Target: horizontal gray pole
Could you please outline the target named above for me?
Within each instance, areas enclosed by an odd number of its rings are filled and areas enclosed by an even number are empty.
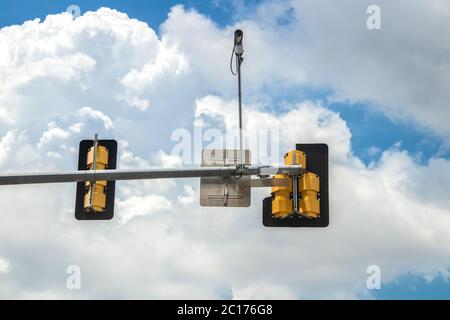
[[[227,167],[210,167],[188,168],[171,169],[165,168],[159,168],[144,170],[87,170],[60,172],[26,173],[24,174],[0,174],[0,185],[36,184],[47,183],[61,183],[91,181],[95,180],[98,181],[105,180],[109,181],[124,180],[156,179],[173,178],[213,177],[226,177],[238,174],[237,168],[231,166]],[[292,166],[286,166],[274,167],[264,166],[260,167],[252,166],[246,168],[242,174],[246,176],[253,175],[285,174],[296,175],[301,173],[301,166],[296,165]]]

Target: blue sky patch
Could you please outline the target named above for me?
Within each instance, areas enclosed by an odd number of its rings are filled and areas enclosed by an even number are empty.
[[[374,297],[378,299],[450,299],[450,283],[449,279],[445,279],[442,275],[436,277],[432,280],[428,281],[422,276],[410,274],[407,274],[400,277],[391,283],[383,284],[381,290],[373,290]]]

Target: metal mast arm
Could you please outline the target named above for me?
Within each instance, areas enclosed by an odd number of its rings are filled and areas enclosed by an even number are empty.
[[[47,183],[61,183],[91,181],[95,178],[97,180],[115,181],[120,180],[160,179],[169,178],[183,178],[206,177],[232,177],[238,173],[238,168],[229,166],[227,167],[212,167],[190,168],[171,169],[163,168],[157,168],[145,170],[87,170],[59,172],[27,173],[18,175],[14,174],[0,174],[0,185],[36,184]],[[301,166],[283,166],[277,167],[259,166],[251,166],[244,169],[240,174],[248,176],[254,175],[256,176],[272,174],[280,174],[297,175],[301,173]]]

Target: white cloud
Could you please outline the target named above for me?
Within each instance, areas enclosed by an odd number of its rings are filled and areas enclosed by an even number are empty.
[[[118,147],[120,151],[119,155],[118,155],[121,168],[126,169],[141,169],[146,168],[149,166],[149,162],[145,160],[138,156],[134,155],[132,151],[128,150],[129,144],[129,142],[125,140],[120,140],[119,143],[119,147]]]
[[[9,270],[10,265],[9,261],[1,257],[0,258],[0,273],[7,273]]]
[[[374,2],[347,0],[332,4],[328,1],[293,1],[265,1],[253,11],[246,10],[243,18],[234,25],[220,28],[207,17],[191,10],[186,10],[181,6],[175,6],[162,26],[163,38],[168,44],[176,44],[188,56],[192,66],[210,86],[229,97],[235,93],[234,83],[224,73],[228,66],[232,33],[237,26],[244,30],[245,61],[243,65],[244,71],[246,100],[269,100],[281,90],[304,85],[335,89],[336,93],[334,99],[367,103],[399,121],[414,121],[416,125],[429,127],[444,136],[449,136],[448,123],[450,116],[446,102],[450,99],[447,88],[450,84],[448,52],[449,48],[450,12],[447,0],[421,0],[411,4],[408,0],[394,1],[385,0],[376,2],[381,8],[382,30],[369,31],[366,26],[366,8]],[[191,41],[192,33],[202,42]]]
[[[155,212],[164,211],[172,211],[173,209],[171,201],[164,197],[159,195],[148,195],[143,197],[137,196],[131,196],[127,197],[124,201],[118,200],[117,206],[120,213],[119,217],[123,222],[127,222],[131,219],[136,216],[143,216],[151,214]]]
[[[400,79],[401,72],[381,64],[383,55],[369,55],[377,64],[370,71],[382,88],[378,90],[363,75],[368,63],[356,45],[358,38],[351,29],[347,38],[341,28],[331,29],[342,14],[332,15],[334,5],[318,6],[331,20],[323,26],[330,34],[320,30],[318,12],[305,1],[304,19],[295,22],[304,29],[278,26],[276,14],[284,15],[289,2],[262,4],[255,15],[240,23],[246,30],[245,92],[244,121],[248,133],[269,127],[279,129],[282,153],[300,142],[327,142],[330,148],[330,226],[326,229],[265,229],[261,223],[261,202],[270,190],[254,190],[251,207],[243,209],[219,208],[200,208],[198,201],[198,179],[117,182],[116,217],[113,221],[80,223],[73,219],[75,186],[70,184],[0,188],[0,252],[14,267],[1,277],[0,296],[23,298],[213,298],[231,295],[235,298],[291,298],[356,297],[361,294],[370,294],[365,287],[367,265],[376,264],[382,268],[383,281],[389,281],[406,272],[432,275],[448,268],[450,209],[446,187],[450,182],[450,161],[436,157],[424,165],[402,150],[402,145],[380,151],[381,159],[370,166],[365,165],[352,153],[350,129],[338,114],[327,109],[325,102],[303,101],[286,105],[285,112],[278,114],[266,111],[263,96],[285,86],[331,81],[339,93],[352,97],[356,90],[362,94],[354,99],[371,99],[375,95],[382,102],[399,101],[395,108],[406,108],[415,78],[392,82]],[[162,40],[145,24],[114,10],[103,8],[74,19],[65,13],[0,30],[0,80],[0,105],[14,122],[5,123],[0,142],[0,163],[2,170],[33,169],[72,169],[76,168],[78,141],[96,133],[119,140],[119,167],[125,169],[180,165],[180,159],[166,152],[173,146],[170,133],[173,129],[198,123],[230,130],[236,125],[235,83],[228,71],[232,26],[221,29],[208,18],[176,6],[161,29]],[[72,264],[80,265],[84,281],[82,292],[68,292],[60,275]],[[448,115],[435,102],[430,106],[442,119],[435,120],[431,111],[423,123],[438,130]],[[419,48],[424,60],[432,64],[431,51]],[[333,49],[319,41],[334,36]],[[353,60],[357,63],[345,70],[342,61]],[[421,112],[413,108],[408,111],[420,121]],[[384,96],[384,86],[397,89]],[[347,57],[347,45],[355,56]],[[440,88],[434,91],[444,100]],[[365,25],[363,9],[360,24]],[[62,158],[48,159],[57,153]]]
[[[13,124],[14,124],[14,120],[12,118],[6,110],[2,108],[0,108],[0,122],[2,122],[10,125]]]
[[[70,136],[70,132],[63,129],[57,126],[57,124],[53,121],[52,121],[47,124],[47,130],[42,134],[38,144],[38,148],[42,148],[43,146],[52,142],[55,140],[62,140],[66,139]]]
[[[380,153],[380,148],[373,146],[367,149],[367,151],[368,155],[370,156],[374,156]]]
[[[181,158],[180,157],[175,155],[167,154],[164,151],[160,150],[157,154],[157,161],[160,166],[167,168],[173,168],[182,167],[183,163]]]
[[[283,150],[290,149],[295,146],[295,141],[306,141],[313,143],[328,142],[330,149],[330,155],[334,160],[343,162],[348,160],[348,155],[351,151],[350,141],[351,135],[346,123],[335,113],[319,105],[309,101],[305,101],[297,105],[287,113],[278,115],[260,111],[257,105],[244,105],[243,110],[243,118],[245,122],[245,132],[248,137],[259,130],[269,129],[276,130],[280,133],[279,141],[282,145]],[[222,121],[225,128],[229,130],[236,129],[238,122],[236,109],[237,101],[235,100],[225,101],[217,96],[206,96],[197,100],[195,113],[197,118],[204,122],[213,121],[218,122]],[[257,163],[259,159],[255,158],[257,154],[254,149],[252,162]]]
[[[124,102],[129,105],[129,106],[134,107],[141,111],[145,111],[149,106],[150,104],[149,100],[145,99],[141,99],[135,96],[130,97],[130,96],[123,94],[117,94],[114,96],[117,101]]]
[[[185,185],[184,188],[185,195],[179,196],[177,197],[178,203],[185,206],[193,204],[196,201],[197,197],[196,192],[195,194],[194,188],[190,185]]]
[[[0,166],[2,163],[7,157],[12,147],[15,140],[15,135],[13,131],[9,131],[1,138],[0,143]]]
[[[296,16],[302,18],[293,23],[292,40],[296,39],[294,33],[302,30],[309,40],[299,44],[299,49],[305,53],[301,63],[312,81],[326,85],[331,83],[341,96],[353,101],[366,100],[372,102],[376,108],[399,120],[412,119],[418,123],[432,128],[442,134],[449,135],[447,122],[450,117],[446,103],[450,97],[446,88],[450,85],[449,69],[450,65],[446,52],[450,49],[447,39],[450,34],[450,14],[448,2],[444,0],[417,1],[413,4],[408,1],[377,1],[381,9],[382,30],[369,31],[365,26],[365,9],[373,2],[347,0],[331,5],[325,1],[292,1]]]
[[[82,108],[76,113],[83,119],[88,118],[92,118],[92,119],[101,121],[102,122],[105,129],[108,130],[114,128],[113,121],[106,115],[100,111],[87,106],[86,106]],[[81,124],[75,124],[72,128],[75,132],[79,131],[79,127],[77,127]]]
[[[84,123],[80,122],[78,123],[76,123],[69,127],[69,130],[75,133],[80,133],[84,126]]]
[[[233,298],[239,300],[268,300],[272,299],[281,300],[289,300],[296,299],[295,293],[291,292],[289,288],[277,285],[256,284],[254,285],[250,285],[246,287],[240,288],[233,288],[232,291]]]
[[[159,49],[157,55],[154,60],[149,62],[144,65],[141,71],[133,69],[129,72],[121,79],[121,83],[125,86],[136,91],[142,92],[152,84],[158,81],[158,77],[167,73],[179,74],[188,71],[188,63],[185,57],[179,53],[175,47],[169,48],[163,43],[159,43]]]
[[[189,72],[189,64],[185,56],[179,52],[175,46],[169,47],[163,42],[159,42],[156,55],[151,57],[150,61],[144,64],[140,70],[133,68],[121,78],[120,82],[125,89],[125,93],[116,94],[115,97],[118,101],[126,102],[130,106],[134,107],[141,111],[145,111],[150,105],[149,99],[139,97],[146,96],[151,92],[158,93],[158,83],[166,81],[172,77],[176,77]]]
[[[61,159],[62,157],[62,155],[60,153],[51,151],[49,151],[46,153],[47,157],[55,159]]]
[[[247,129],[254,131],[267,126],[279,127],[283,150],[291,149],[296,142],[326,142],[330,147],[330,192],[331,200],[330,209],[331,223],[327,231],[309,230],[294,231],[276,230],[276,235],[264,234],[260,252],[255,248],[242,250],[240,254],[247,256],[245,270],[239,279],[243,282],[240,286],[253,288],[254,283],[262,280],[255,270],[263,264],[265,269],[283,270],[283,275],[272,274],[270,280],[277,279],[276,283],[287,290],[294,290],[296,297],[321,297],[324,292],[326,297],[354,297],[357,292],[364,292],[365,267],[374,263],[380,265],[383,271],[383,281],[389,281],[407,270],[413,272],[423,272],[433,266],[448,267],[444,257],[449,255],[448,236],[445,230],[450,224],[450,206],[442,191],[449,178],[445,173],[450,167],[450,161],[442,159],[432,159],[427,166],[420,165],[408,154],[397,147],[383,152],[381,160],[373,167],[366,167],[351,153],[349,129],[338,115],[314,104],[307,103],[299,105],[286,114],[276,117],[248,106],[246,119],[251,119]],[[197,110],[208,110],[208,115],[223,119],[226,124],[227,102],[216,98],[200,100]],[[252,233],[246,241],[253,242],[261,229],[246,231]],[[261,194],[257,194],[252,200],[255,204],[261,201]],[[435,181],[432,187],[424,181]],[[275,244],[271,243],[272,236],[277,238]],[[269,261],[276,256],[276,265]],[[241,228],[234,224],[236,234]],[[298,242],[313,245],[298,246]],[[204,101],[210,102],[207,109],[204,105]],[[245,228],[249,227],[237,218]],[[356,278],[361,279],[354,287]],[[251,219],[255,224],[260,219]]]

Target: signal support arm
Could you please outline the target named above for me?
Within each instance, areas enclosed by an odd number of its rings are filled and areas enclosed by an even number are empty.
[[[40,184],[49,183],[57,183],[80,182],[99,180],[113,181],[122,180],[162,179],[169,178],[184,178],[207,177],[228,177],[236,175],[239,170],[239,174],[247,176],[264,176],[268,174],[284,174],[296,176],[301,174],[302,170],[301,165],[292,165],[288,166],[281,166],[277,167],[267,166],[251,166],[247,167],[241,173],[239,167],[230,166],[220,167],[182,168],[173,169],[161,168],[156,168],[144,170],[88,170],[57,172],[51,172],[16,174],[0,174],[0,185]]]

